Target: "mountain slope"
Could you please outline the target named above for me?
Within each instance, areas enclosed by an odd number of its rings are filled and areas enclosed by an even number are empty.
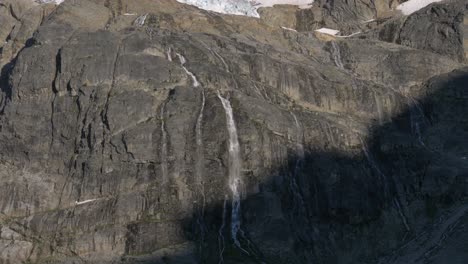
[[[468,183],[466,108],[468,68],[463,53],[463,1],[434,3],[407,17],[390,9],[398,4],[382,0],[370,5],[364,1],[317,1],[311,9],[289,6],[259,7],[260,18],[213,13],[172,0],[67,0],[57,6],[9,0],[0,0],[0,19],[7,22],[1,32],[0,125],[0,263],[351,263],[444,263],[448,256],[465,261],[465,238],[455,231],[465,232]],[[345,38],[315,32],[322,27],[361,33]],[[423,38],[417,33],[432,34],[432,38]],[[363,23],[363,18],[377,20]]]

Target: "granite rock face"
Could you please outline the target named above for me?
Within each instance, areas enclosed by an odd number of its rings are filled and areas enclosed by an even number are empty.
[[[0,107],[0,263],[376,263],[445,263],[449,260],[466,262],[468,200],[467,99],[468,67],[460,56],[463,46],[462,20],[449,1],[436,4],[406,18],[408,22],[398,30],[400,42],[377,37],[388,22],[404,18],[395,17],[359,29],[368,31],[351,38],[326,37],[314,33],[318,17],[330,12],[340,27],[354,29],[359,27],[346,17],[369,18],[395,6],[394,2],[364,3],[341,10],[346,1],[305,9],[284,6],[261,9],[262,19],[215,14],[170,0],[67,0],[59,6],[0,0],[0,21],[6,21],[0,32],[2,65]],[[429,39],[420,36],[435,31]],[[442,34],[447,27],[455,31]]]

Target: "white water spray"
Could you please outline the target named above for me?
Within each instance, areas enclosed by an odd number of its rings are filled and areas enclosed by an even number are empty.
[[[180,61],[180,63],[185,72],[192,78],[193,84],[194,87],[198,87],[200,84],[197,79],[196,76],[185,67],[186,61],[185,57],[178,53],[176,53]]]
[[[241,197],[240,190],[242,181],[241,180],[241,170],[240,147],[238,139],[237,131],[234,119],[233,112],[230,101],[222,97],[218,90],[218,96],[222,104],[225,111],[227,122],[227,127],[229,135],[229,186],[231,190],[232,194],[232,201],[231,224],[231,234],[235,244],[239,247],[241,246],[237,237],[240,229]]]

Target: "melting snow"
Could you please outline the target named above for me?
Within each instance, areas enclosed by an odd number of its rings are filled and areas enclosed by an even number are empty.
[[[432,3],[439,2],[443,0],[410,0],[406,2],[401,4],[398,6],[397,7],[398,10],[401,10],[404,15],[409,15],[423,8]]]

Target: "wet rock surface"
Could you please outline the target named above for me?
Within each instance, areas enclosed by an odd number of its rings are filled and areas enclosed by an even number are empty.
[[[285,6],[261,9],[262,19],[215,14],[170,0],[67,0],[59,6],[0,0],[2,74],[0,104],[0,263],[425,263],[466,262],[466,236],[468,184],[467,101],[468,68],[463,59],[465,17],[458,1],[436,3],[408,17],[393,14],[396,1],[357,2],[352,6],[345,1],[319,1],[310,10]],[[364,33],[348,38],[317,35],[315,28],[335,24],[342,32],[360,30]],[[363,26],[362,20],[383,19]],[[235,201],[236,194],[240,195],[240,208]]]

